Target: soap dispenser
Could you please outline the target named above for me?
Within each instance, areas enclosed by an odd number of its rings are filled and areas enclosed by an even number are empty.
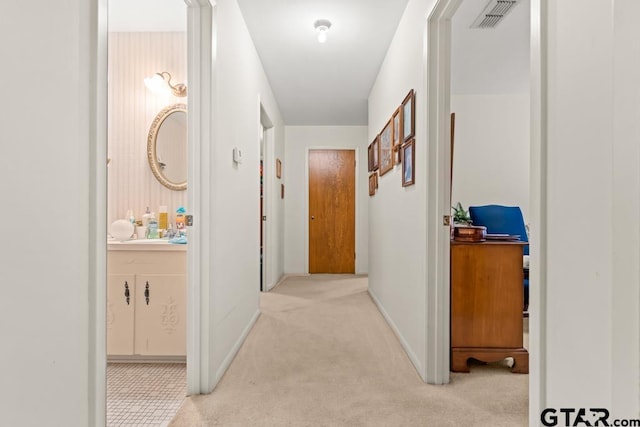
[[[145,213],[142,217],[142,225],[146,227],[148,227],[150,218],[151,218],[152,214],[150,211],[149,207],[147,206]]]

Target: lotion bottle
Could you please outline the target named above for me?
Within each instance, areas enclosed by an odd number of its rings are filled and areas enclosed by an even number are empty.
[[[151,213],[151,215],[149,219],[148,228],[147,235],[148,233],[148,239],[159,239],[158,224],[153,213]]]
[[[149,225],[149,221],[151,217],[152,213],[150,211],[149,207],[147,207],[145,213],[142,217],[142,225],[146,227]]]

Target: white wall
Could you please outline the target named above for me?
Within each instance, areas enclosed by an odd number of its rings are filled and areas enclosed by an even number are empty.
[[[283,177],[285,185],[285,273],[290,274],[308,274],[308,224],[306,215],[308,204],[307,156],[309,148],[338,148],[357,149],[356,208],[356,274],[364,274],[368,272],[368,160],[367,155],[368,139],[366,126],[286,126],[285,155],[286,161],[283,165]]]
[[[538,258],[548,266],[540,275],[548,284],[542,301],[532,300],[535,311],[541,305],[546,308],[546,362],[542,359],[542,386],[547,396],[546,407],[605,407],[611,410],[614,417],[639,417],[639,292],[640,231],[638,225],[638,211],[640,204],[640,126],[637,119],[640,115],[640,87],[636,78],[640,73],[640,48],[637,43],[640,31],[634,18],[640,13],[640,4],[634,0],[596,1],[567,0],[560,2],[548,1],[548,90],[547,133],[546,160],[546,206],[543,199],[542,211],[547,228],[543,242],[547,251],[533,255],[532,266]]]
[[[92,173],[89,168],[91,151],[97,143],[91,134],[90,42],[95,40],[95,28],[89,28],[94,19],[85,0],[72,0],[61,3],[42,1],[4,4],[0,20],[0,54],[5,65],[0,72],[6,100],[0,108],[0,179],[5,184],[0,191],[3,207],[0,211],[4,240],[12,243],[3,247],[0,258],[0,335],[2,339],[2,386],[0,390],[0,424],[19,426],[85,426],[94,424],[89,396],[92,346],[89,340],[89,331],[92,326],[90,307],[96,284],[91,277],[90,234]]]
[[[274,147],[282,147],[283,136],[281,116],[242,16],[236,0],[219,0],[216,6],[216,27],[215,99],[214,114],[216,126],[212,143],[211,174],[214,188],[211,209],[213,213],[211,267],[212,272],[210,301],[213,308],[212,330],[214,355],[211,365],[214,384],[219,380],[241,343],[241,338],[258,314],[259,292],[259,216],[260,102],[276,127]],[[238,165],[233,162],[232,147],[237,147],[243,151],[243,162]]]
[[[157,215],[160,204],[168,206],[169,221],[174,222],[176,209],[181,206],[186,207],[186,191],[174,191],[163,186],[152,173],[147,158],[147,140],[150,127],[157,114],[164,108],[179,103],[188,104],[187,98],[176,97],[171,94],[163,95],[154,94],[144,86],[144,78],[165,70],[172,75],[172,83],[187,83],[186,56],[186,32],[128,32],[109,34],[109,68],[108,155],[111,160],[108,167],[108,213],[107,224],[125,217],[127,210],[132,209],[137,220],[141,219],[147,206]]]
[[[426,275],[427,167],[426,97],[424,83],[424,45],[427,12],[431,10],[436,1],[422,0],[410,0],[383,63],[369,98],[369,141],[373,139],[383,127],[410,89],[416,89],[415,185],[402,188],[399,166],[379,178],[379,188],[377,194],[369,200],[369,290],[401,342],[419,373],[424,377],[426,365],[425,355],[426,337]]]
[[[466,209],[471,205],[498,204],[520,206],[526,221],[529,216],[529,179],[530,99],[529,94],[504,94],[502,95],[453,95],[451,99],[451,111],[456,112],[452,192],[452,205],[459,201]]]

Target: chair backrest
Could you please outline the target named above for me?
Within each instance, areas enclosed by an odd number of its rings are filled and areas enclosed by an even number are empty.
[[[482,206],[469,206],[469,213],[473,225],[486,226],[488,234],[502,234],[519,235],[521,241],[529,242],[522,213],[520,208],[516,206],[488,205]],[[528,245],[524,247],[524,255],[529,255],[529,248]]]

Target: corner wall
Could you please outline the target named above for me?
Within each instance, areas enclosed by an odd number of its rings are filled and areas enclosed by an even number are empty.
[[[215,36],[216,40],[214,111],[215,123],[211,152],[211,175],[214,189],[211,201],[213,250],[210,255],[211,279],[210,305],[213,313],[211,326],[214,357],[210,362],[214,385],[225,371],[259,313],[259,223],[260,107],[260,101],[275,127],[275,152],[282,152],[284,134],[281,116],[236,0],[218,0],[215,8],[216,20]],[[242,164],[234,164],[232,153],[234,146],[243,151]]]
[[[356,274],[364,274],[368,273],[368,162],[367,151],[368,143],[366,126],[286,126],[285,157],[287,161],[283,163],[283,181],[285,185],[285,273],[290,274],[308,274],[308,239],[306,211],[308,204],[307,173],[306,169],[308,148],[336,148],[357,149],[357,157],[358,169],[356,197]]]
[[[391,44],[369,97],[369,142],[379,133],[410,90],[415,89],[416,96],[415,185],[402,188],[399,165],[379,179],[378,193],[369,199],[369,291],[397,335],[419,373],[424,379],[426,366],[426,312],[427,206],[427,150],[425,72],[424,63],[427,15],[433,8],[435,1],[427,0],[410,0]]]
[[[527,223],[529,218],[529,207],[530,193],[529,189],[530,111],[530,94],[504,94],[500,95],[451,95],[451,111],[456,113],[452,190],[452,205],[460,201],[466,210],[471,205],[500,204],[520,207]]]

